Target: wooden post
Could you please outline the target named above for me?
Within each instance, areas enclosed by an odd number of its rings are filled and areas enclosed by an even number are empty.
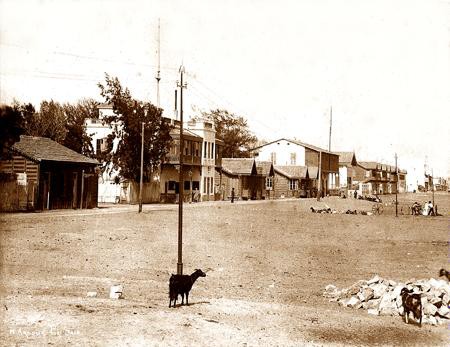
[[[138,213],[141,213],[142,211],[142,204],[143,176],[143,167],[144,147],[144,122],[142,122],[141,139],[141,153],[140,172],[139,199],[139,206]]]
[[[81,194],[80,209],[83,209],[83,203],[84,187],[84,169],[82,170],[81,181]]]
[[[317,197],[317,201],[320,201],[322,185],[321,178],[322,180],[321,173],[321,169],[322,153],[323,152],[319,151],[319,158],[318,175],[318,180]]]

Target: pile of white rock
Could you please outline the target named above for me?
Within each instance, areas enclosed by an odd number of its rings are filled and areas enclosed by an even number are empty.
[[[337,302],[344,307],[359,308],[367,310],[369,314],[378,315],[403,315],[403,310],[402,299],[400,295],[401,290],[405,287],[421,295],[423,310],[423,314],[422,323],[435,325],[449,322],[450,316],[450,311],[449,307],[450,299],[450,283],[445,280],[437,280],[433,278],[418,280],[410,280],[405,283],[384,279],[377,275],[369,280],[361,280],[355,283],[351,286],[340,290],[335,286],[330,284],[325,289],[323,295],[333,301]]]

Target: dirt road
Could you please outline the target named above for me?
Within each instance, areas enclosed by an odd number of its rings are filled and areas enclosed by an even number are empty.
[[[372,316],[365,311],[341,307],[321,296],[327,284],[347,287],[361,279],[368,279],[377,274],[385,278],[402,280],[437,277],[438,269],[448,266],[448,217],[450,210],[450,196],[435,194],[442,217],[430,217],[401,215],[397,219],[389,208],[380,216],[329,214],[314,214],[309,211],[309,206],[345,209],[371,210],[372,203],[350,199],[326,198],[321,202],[311,199],[252,202],[186,204],[184,214],[183,255],[184,273],[191,273],[197,267],[207,272],[207,277],[198,279],[191,292],[190,305],[168,309],[168,280],[170,273],[177,271],[177,205],[146,205],[142,214],[136,214],[137,206],[120,206],[87,211],[56,211],[41,213],[0,215],[2,324],[0,339],[8,346],[66,345],[99,346],[194,346],[403,345],[445,346],[449,340],[448,326],[406,325],[400,317]],[[120,283],[124,286],[124,300],[109,300],[109,286]],[[402,203],[426,200],[427,196],[401,196]],[[89,291],[97,291],[97,297],[86,297]]]

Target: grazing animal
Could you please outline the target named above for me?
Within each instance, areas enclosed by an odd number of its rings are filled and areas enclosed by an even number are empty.
[[[450,281],[450,272],[445,270],[446,269],[441,269],[439,273],[439,275],[440,277],[445,276],[447,279],[448,280]]]
[[[412,290],[408,290],[407,288],[403,288],[400,293],[400,295],[402,298],[402,303],[404,310],[404,318],[406,323],[410,322],[409,321],[409,313],[413,311],[414,318],[419,321],[419,326],[421,326],[422,320],[422,308],[421,295],[413,292]]]
[[[206,275],[201,269],[196,269],[195,272],[190,275],[184,275],[172,274],[169,280],[169,308],[170,308],[173,300],[173,307],[175,307],[178,295],[181,295],[182,299],[181,305],[185,304],[184,303],[184,297],[186,297],[186,305],[188,305],[188,299],[189,293],[192,287],[196,280],[200,277],[206,277]]]

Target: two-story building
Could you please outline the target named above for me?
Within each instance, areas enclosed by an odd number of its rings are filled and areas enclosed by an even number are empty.
[[[183,179],[184,201],[190,201],[194,193],[198,192],[202,201],[215,199],[219,197],[219,183],[215,181],[215,170],[221,166],[221,161],[223,142],[215,137],[215,129],[213,123],[207,120],[192,120],[184,124],[183,131],[183,147],[182,151],[183,165]],[[167,155],[164,159],[158,172],[154,172],[154,180],[143,185],[143,203],[163,201],[163,202],[175,202],[179,192],[180,122],[166,117],[167,122],[173,125],[171,133],[172,142]],[[121,181],[117,179],[117,172],[106,168],[99,179],[99,187],[98,196],[99,202],[117,202],[136,203],[139,195],[139,183],[125,180]],[[92,137],[92,144],[96,152],[100,153],[106,149],[106,142],[108,135],[112,134],[113,126],[103,123],[104,117],[113,115],[113,107],[108,104],[98,105],[99,115],[98,119],[87,119],[85,123],[87,133]],[[117,139],[113,146],[113,152],[117,147]]]
[[[398,169],[394,166],[376,162],[359,161],[354,168],[355,174],[353,181],[357,186],[358,194],[362,196],[369,195],[392,194],[399,192],[401,193],[406,191],[406,178],[407,172],[406,170]]]
[[[304,143],[296,140],[282,138],[257,147],[251,150],[252,155],[260,160],[272,162],[274,166],[292,166],[307,167],[309,172],[309,178],[313,179],[311,191],[312,196],[314,190],[319,188],[318,180],[320,176],[321,183],[320,188],[323,195],[333,195],[338,194],[339,184],[339,155],[309,144]],[[317,179],[310,174],[318,170]]]
[[[220,183],[216,181],[215,175],[216,169],[220,169],[221,165],[223,142],[215,137],[215,129],[213,123],[204,119],[190,120],[183,129],[183,139],[184,143],[182,156],[184,184],[183,188],[184,192],[184,201],[192,201],[195,195],[199,195],[201,201],[210,201],[220,198]],[[175,202],[179,191],[179,171],[180,121],[174,121],[175,128],[171,131],[172,143],[169,152],[161,166],[160,179],[161,201],[166,202]]]

